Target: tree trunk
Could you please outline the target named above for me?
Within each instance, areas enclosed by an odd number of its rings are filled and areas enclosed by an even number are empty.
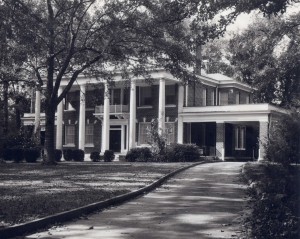
[[[44,150],[45,148],[44,155],[44,159],[43,157],[44,164],[50,164],[48,165],[56,164],[55,157],[55,149],[54,145],[55,133],[55,110],[56,106],[53,104],[52,104],[48,106],[45,111],[45,118],[46,116],[45,123],[45,130],[46,128],[45,137],[45,141]]]
[[[7,81],[4,81],[3,86],[3,104],[4,112],[3,129],[3,134],[6,135],[7,135],[8,131],[8,120],[9,116],[8,113],[9,115],[8,106],[8,91],[9,85]]]

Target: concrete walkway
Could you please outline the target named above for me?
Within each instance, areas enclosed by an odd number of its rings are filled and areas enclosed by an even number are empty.
[[[245,204],[244,193],[244,187],[238,183],[238,176],[242,163],[238,163],[222,162],[223,163],[206,164],[200,165],[185,171],[179,174],[158,189],[142,197],[124,204],[99,213],[88,216],[88,218],[78,220],[62,226],[52,228],[48,231],[31,235],[25,238],[65,238],[80,239],[84,238],[127,239],[138,238],[145,239],[170,238],[174,239],[197,238],[203,239],[210,238],[237,238],[240,231],[239,224],[241,212]]]

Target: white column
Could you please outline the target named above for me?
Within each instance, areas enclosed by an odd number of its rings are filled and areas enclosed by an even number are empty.
[[[135,146],[136,132],[136,84],[132,79],[131,83],[130,92],[130,109],[129,128],[129,149],[136,147]]]
[[[183,85],[179,85],[178,90],[178,113],[181,113],[183,111],[184,97],[184,87]]]
[[[36,90],[35,101],[35,118],[34,133],[37,138],[39,138],[40,132],[40,119],[41,103],[41,94],[40,90]]]
[[[86,107],[85,102],[86,86],[84,85],[80,85],[80,102],[79,119],[79,141],[78,148],[84,150],[85,144],[85,115]]]
[[[177,130],[177,141],[179,144],[183,144],[183,118],[182,116],[178,116],[178,120],[177,125],[178,129]]]
[[[102,152],[103,154],[105,150],[109,150],[109,132],[110,126],[109,122],[110,116],[110,98],[108,86],[108,85],[107,81],[104,85],[104,108],[102,126]]]
[[[165,81],[164,79],[160,79],[159,86],[159,103],[158,120],[158,130],[160,135],[162,135],[165,129]]]
[[[183,142],[183,117],[179,115],[179,114],[183,112],[184,98],[184,87],[183,85],[179,85],[178,92],[178,114],[177,131],[177,142],[180,144],[184,143]]]
[[[121,152],[124,152],[125,151],[124,140],[125,133],[125,129],[124,125],[121,125]]]
[[[60,149],[61,151],[63,143],[62,142],[63,123],[63,101],[62,101],[58,104],[57,109],[57,115],[56,132],[56,149]],[[61,86],[58,91],[58,97],[62,92],[63,90]]]

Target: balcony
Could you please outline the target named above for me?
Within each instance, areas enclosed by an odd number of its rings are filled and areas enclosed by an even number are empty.
[[[129,106],[127,105],[110,105],[110,109],[109,110],[110,114],[120,114],[129,113]],[[104,106],[102,105],[98,106],[96,106],[95,109],[95,114],[103,114],[104,112]]]

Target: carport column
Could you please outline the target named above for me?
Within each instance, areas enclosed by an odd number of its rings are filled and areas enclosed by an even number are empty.
[[[216,156],[220,158],[223,162],[225,159],[225,123],[223,122],[216,122]]]
[[[268,141],[268,132],[269,134],[268,126],[269,128],[268,122],[264,121],[260,121],[259,124],[259,155],[258,159],[259,161],[264,159],[266,153],[265,150],[264,146]]]
[[[80,102],[79,119],[79,141],[78,148],[82,150],[84,150],[85,144],[85,116],[86,106],[85,102],[86,86],[84,85],[80,85]]]
[[[110,116],[110,96],[107,82],[105,82],[104,85],[104,108],[102,126],[102,143],[101,152],[103,153],[106,151],[104,150],[109,150],[109,132],[110,126],[109,122]]]
[[[39,141],[40,137],[39,138],[40,134],[40,119],[41,103],[41,94],[40,90],[37,89],[35,93],[35,118],[34,133],[38,141]]]
[[[158,132],[161,136],[165,130],[165,81],[164,79],[160,79],[159,86],[159,103],[158,120]]]
[[[136,131],[136,83],[133,79],[131,82],[130,93],[130,109],[129,128],[129,149],[131,149],[135,147]]]
[[[178,90],[178,113],[177,130],[177,142],[181,144],[183,143],[183,118],[180,114],[183,112],[184,94],[184,87],[183,85],[179,85]]]
[[[62,150],[62,141],[63,123],[63,101],[62,101],[58,104],[57,109],[57,115],[56,132],[56,149]],[[61,87],[59,87],[58,94],[59,97],[64,89]]]

